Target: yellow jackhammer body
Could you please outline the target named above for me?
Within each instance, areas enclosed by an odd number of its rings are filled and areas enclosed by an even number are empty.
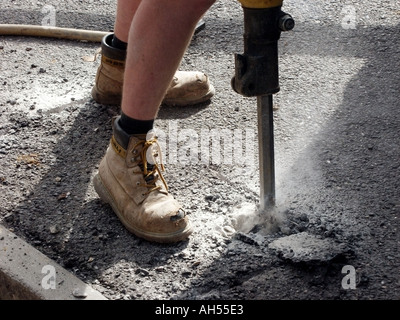
[[[272,95],[279,91],[278,42],[282,31],[288,31],[294,29],[294,21],[292,17],[281,10],[283,0],[238,0],[242,5],[244,16],[244,54],[235,54],[235,73],[231,83],[234,90],[238,93],[248,97],[257,96],[258,127],[259,147],[260,189],[260,208],[262,212],[275,205],[275,182],[274,149],[273,108]]]

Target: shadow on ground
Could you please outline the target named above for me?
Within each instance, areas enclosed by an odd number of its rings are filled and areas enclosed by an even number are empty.
[[[306,214],[309,222],[301,231],[291,224],[290,233],[305,231],[348,242],[356,254],[351,258],[343,257],[325,264],[294,264],[276,257],[265,248],[233,238],[227,241],[228,249],[203,272],[193,277],[192,286],[173,296],[174,299],[236,299],[307,299],[390,298],[399,293],[398,272],[398,232],[396,228],[399,215],[399,115],[398,110],[399,90],[399,29],[398,25],[390,28],[380,27],[358,29],[342,38],[340,44],[330,41],[322,51],[312,47],[312,40],[318,37],[323,40],[340,32],[337,26],[326,26],[324,30],[307,26],[291,36],[287,59],[295,53],[355,56],[365,59],[365,65],[347,86],[342,104],[308,148],[307,157],[313,157],[324,179],[325,184],[319,194],[309,194],[307,190],[289,195],[293,199],[302,198],[297,208],[287,211],[289,221],[298,222],[299,215]],[[140,267],[157,268],[187,248],[187,242],[172,246],[147,243],[128,233],[122,226],[109,207],[102,204],[93,191],[91,180],[108,144],[111,133],[111,118],[117,111],[97,104],[88,98],[67,111],[76,119],[53,149],[45,146],[43,152],[53,154],[56,159],[29,195],[5,220],[6,225],[41,251],[86,281],[92,281],[121,261],[138,265],[132,272],[144,272]],[[360,273],[359,289],[352,292],[341,289],[341,267],[345,264],[355,265]],[[194,116],[199,109],[187,109],[187,114],[177,113],[171,108],[160,112],[161,118],[170,119]],[[336,221],[330,221],[334,228],[320,219],[329,217],[333,210]],[[346,215],[351,215],[358,225],[347,226]],[[384,273],[388,288],[382,288],[379,279]],[[108,282],[108,289],[117,291],[121,289]],[[237,242],[246,250],[235,251],[234,246]],[[293,167],[293,173],[301,175],[301,168]],[[27,125],[24,131],[35,131]],[[298,162],[307,162],[305,158]]]

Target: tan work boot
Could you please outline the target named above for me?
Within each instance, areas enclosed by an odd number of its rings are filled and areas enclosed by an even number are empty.
[[[118,122],[120,117],[116,117],[113,124],[113,136],[105,155],[100,164],[98,173],[94,178],[94,188],[102,200],[110,205],[126,228],[137,236],[150,241],[165,243],[176,242],[186,239],[193,232],[185,212],[169,192],[167,185],[162,175],[163,165],[159,163],[161,156],[161,151],[155,136],[148,134],[147,141],[145,135],[138,136],[134,135],[130,136],[123,131]]]
[[[112,47],[111,42],[113,34],[104,36],[101,45],[102,57],[100,66],[97,71],[94,87],[92,89],[92,96],[95,101],[102,104],[117,105],[121,103],[123,79],[125,65],[126,51]],[[198,104],[209,100],[215,94],[215,90],[208,78],[204,73],[195,71],[177,71],[162,103],[168,105],[180,106]]]

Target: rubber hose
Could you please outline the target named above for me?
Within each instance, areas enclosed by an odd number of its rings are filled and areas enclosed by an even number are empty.
[[[23,36],[46,37],[63,39],[74,40],[80,40],[92,42],[101,42],[103,37],[111,32],[96,31],[90,30],[85,30],[68,28],[54,27],[47,27],[35,25],[4,24],[0,24],[0,36]]]

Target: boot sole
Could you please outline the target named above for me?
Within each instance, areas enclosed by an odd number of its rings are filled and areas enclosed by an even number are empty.
[[[134,227],[127,222],[115,203],[115,201],[108,189],[104,185],[99,174],[96,174],[93,180],[94,187],[101,200],[110,205],[114,212],[120,220],[127,230],[139,237],[152,242],[165,243],[173,243],[185,240],[189,237],[192,232],[192,228],[189,221],[185,229],[172,233],[164,234],[166,233],[157,233],[144,231]]]
[[[183,99],[165,99],[162,101],[162,105],[169,106],[184,106],[193,105],[205,102],[211,99],[215,95],[215,91],[214,87],[210,84],[210,90],[203,96],[195,100],[190,101]],[[105,105],[121,105],[121,96],[104,95],[99,93],[94,85],[91,92],[92,97],[97,103]]]
[[[117,95],[104,95],[98,92],[98,91],[95,85],[92,89],[91,93],[92,97],[97,103],[105,105],[120,105],[121,103],[121,96]]]
[[[171,106],[185,106],[194,105],[208,101],[215,95],[215,89],[211,84],[210,86],[210,90],[203,96],[195,100],[190,100],[190,101],[183,99],[165,99],[162,101],[162,105]]]

